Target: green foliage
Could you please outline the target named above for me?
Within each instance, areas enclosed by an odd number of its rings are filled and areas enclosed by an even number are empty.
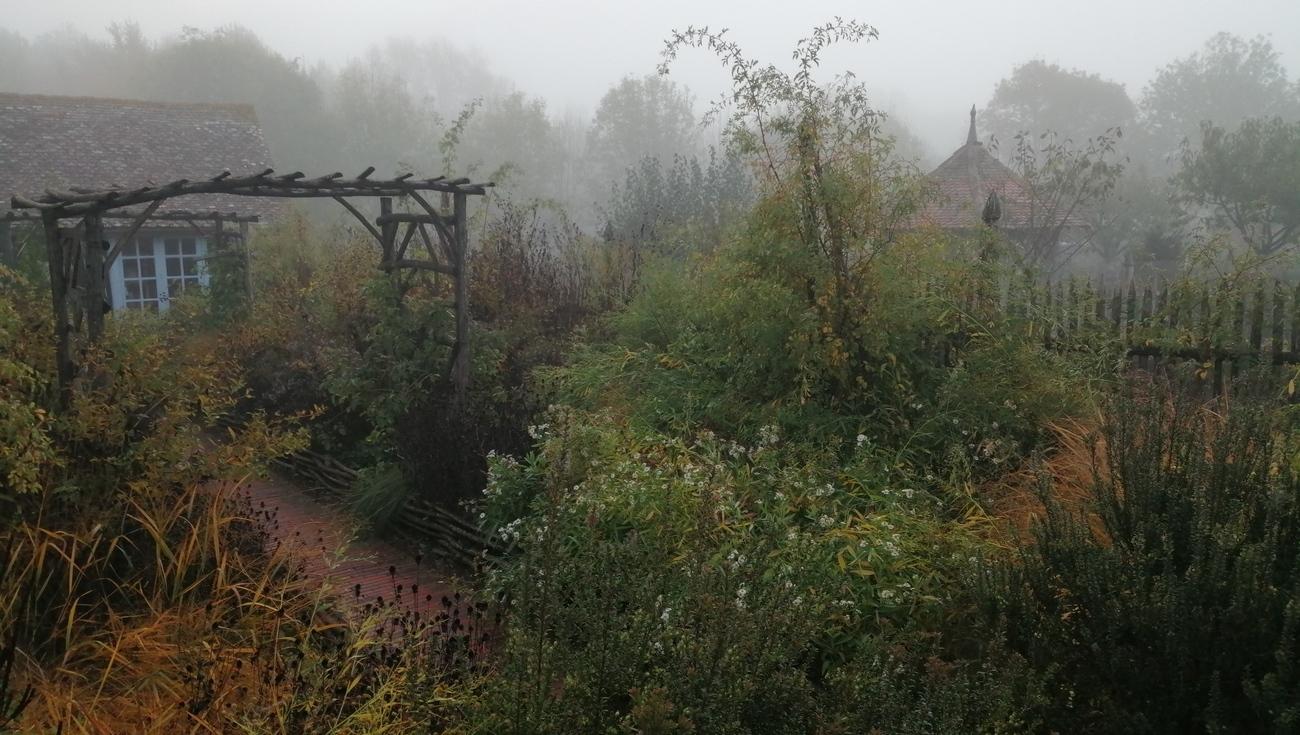
[[[625,77],[607,91],[599,102],[587,138],[587,153],[595,170],[595,186],[604,187],[618,181],[626,170],[649,157],[666,163],[678,155],[688,156],[693,152],[698,134],[691,95],[683,86],[662,76],[650,75],[643,78]]]
[[[734,224],[739,221],[752,203],[751,181],[741,159],[732,155],[721,156],[711,148],[709,158],[704,165],[698,157],[675,156],[670,166],[657,158],[644,158],[635,166],[628,169],[624,185],[616,187],[603,213],[606,220],[604,235],[606,240],[634,244],[638,250],[681,256],[693,252],[707,252],[719,246]]]
[[[1281,62],[1279,53],[1268,38],[1260,36],[1248,40],[1222,31],[1208,39],[1200,50],[1163,67],[1143,91],[1141,103],[1144,132],[1149,140],[1151,163],[1156,170],[1167,170],[1170,163],[1176,162],[1180,145],[1186,140],[1195,140],[1201,125],[1205,121],[1230,130],[1247,117],[1279,117],[1293,121],[1300,115],[1300,95]]]
[[[941,503],[876,461],[869,446],[859,445],[856,460],[839,468],[834,453],[784,441],[775,427],[767,427],[757,445],[745,446],[704,432],[681,438],[624,430],[606,416],[557,409],[538,430],[540,453],[523,463],[498,457],[483,506],[483,524],[517,547],[517,555],[493,573],[488,586],[509,601],[510,625],[501,671],[486,695],[483,727],[502,732],[602,731],[648,715],[650,692],[658,718],[705,732],[783,732],[806,729],[825,715],[860,703],[838,703],[821,688],[827,677],[879,649],[882,630],[907,635],[940,621],[951,582],[977,548],[976,520],[949,522],[936,512]]]
[[[1015,136],[1015,147],[1011,157],[1014,169],[1024,183],[1030,211],[1013,212],[1020,225],[1009,236],[1017,244],[1019,264],[1026,269],[1053,274],[1092,242],[1095,233],[1085,226],[1086,216],[1107,203],[1127,163],[1116,148],[1123,131],[1111,127],[1094,138],[1076,142],[1049,132],[1034,137],[1022,132]]]
[[[390,524],[410,496],[410,492],[400,466],[393,464],[380,464],[358,471],[358,476],[350,492],[348,500],[352,512],[378,530],[383,530]]]
[[[1152,395],[1131,396],[1112,405],[1101,433],[1105,446],[1096,471],[1095,504],[1084,518],[1054,502],[1044,486],[1048,514],[1017,561],[988,578],[988,611],[1004,619],[1011,646],[1055,679],[1054,707],[1047,724],[1059,731],[1197,732],[1257,731],[1292,732],[1300,725],[1300,679],[1295,675],[1300,608],[1300,482],[1292,459],[1297,456],[1294,415],[1240,395],[1222,416],[1179,396],[1158,390]]]
[[[1101,135],[1114,128],[1128,128],[1136,116],[1136,108],[1121,84],[1081,70],[1064,68],[1036,58],[1016,66],[1009,77],[999,81],[983,114],[982,124],[996,140],[1012,141],[1021,132],[1034,136],[1050,132],[1064,139],[1082,141]]]
[[[1181,169],[1175,178],[1188,204],[1212,211],[1211,222],[1232,228],[1256,255],[1267,258],[1300,241],[1300,119],[1286,123],[1280,118],[1265,119],[1249,118],[1233,131],[1208,123],[1202,125],[1200,148],[1184,146]]]

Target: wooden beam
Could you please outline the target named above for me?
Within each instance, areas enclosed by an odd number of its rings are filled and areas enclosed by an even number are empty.
[[[254,296],[254,287],[248,223],[240,221],[239,226],[239,235],[241,251],[243,259],[243,277],[245,294],[248,306],[251,312]]]
[[[96,214],[88,214],[83,221],[83,246],[86,268],[86,282],[83,289],[85,315],[91,344],[97,344],[102,340],[104,329],[106,278],[104,236],[101,218]]]
[[[452,265],[455,270],[455,345],[452,356],[451,375],[456,401],[462,407],[467,399],[470,376],[470,351],[469,274],[467,266],[468,243],[467,196],[463,193],[455,193],[454,198],[454,258]]]
[[[126,233],[117,240],[105,258],[106,267],[110,267],[119,254],[125,243],[130,241],[135,236],[150,217],[158,208],[162,204],[162,200],[158,200],[149,204],[147,208],[137,216]]]
[[[389,269],[405,268],[417,270],[431,271],[453,276],[457,275],[456,270],[451,266],[445,265],[440,263],[422,260],[403,259],[405,260],[396,260],[388,263]]]
[[[12,235],[11,225],[9,221],[5,220],[0,220],[0,264],[12,268],[17,267],[17,254]]]
[[[71,385],[74,373],[71,358],[71,335],[68,317],[67,295],[68,291],[67,268],[64,257],[65,251],[56,216],[48,212],[43,219],[54,320],[55,344],[55,361],[60,405],[66,406],[70,397]]]
[[[409,223],[401,243],[394,256],[395,260],[402,260],[404,257],[410,242],[418,225],[415,223]]]
[[[394,252],[397,224],[390,220],[380,226],[381,266],[384,270],[391,270],[391,263],[394,259]],[[380,197],[381,218],[392,213],[392,199],[388,197]]]
[[[401,223],[421,223],[432,224],[440,222],[445,225],[449,225],[453,224],[452,219],[441,215],[431,216],[427,214],[400,212],[396,212],[376,220],[378,224],[382,224],[386,221],[393,221]]]
[[[454,260],[454,238],[445,217],[433,208],[423,196],[413,191],[409,196],[429,215],[429,223],[433,224],[438,233],[445,253],[448,260]],[[451,225],[454,227],[454,216]]]
[[[356,218],[371,235],[382,245],[383,239],[381,234],[358,209],[345,199],[339,196],[335,196],[334,199]]]
[[[199,181],[182,179],[159,186],[146,186],[135,189],[79,190],[48,190],[38,198],[16,195],[11,200],[14,209],[57,209],[63,217],[79,216],[94,211],[101,212],[126,206],[191,194],[221,193],[239,196],[283,197],[383,196],[401,196],[416,191],[434,191],[483,195],[491,183],[473,184],[467,179],[447,180],[441,177],[426,179],[414,179],[412,174],[404,174],[389,180],[373,181],[368,178],[373,169],[368,169],[359,176],[348,179],[337,173],[308,180],[300,171],[275,177],[270,169],[250,176],[237,177],[222,175]]]
[[[423,224],[417,224],[418,230],[426,250],[431,260],[435,261],[439,260],[434,247],[429,236],[426,231]],[[450,255],[444,252],[446,259],[451,260]]]

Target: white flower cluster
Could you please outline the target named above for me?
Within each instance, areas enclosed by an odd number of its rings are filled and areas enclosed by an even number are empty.
[[[747,606],[746,599],[749,591],[747,587],[742,585],[737,590],[735,604],[738,610],[745,610]]]
[[[817,498],[827,497],[833,495],[835,491],[835,487],[831,483],[827,483],[824,485],[814,489],[808,494],[812,497]]]
[[[746,563],[747,559],[744,555],[733,549],[728,555],[727,560],[727,565],[733,570],[738,569]]]
[[[517,541],[521,538],[520,526],[522,525],[524,519],[520,518],[512,521],[496,529],[496,535],[505,542],[510,543]]]
[[[773,424],[768,424],[763,426],[759,430],[759,447],[764,447],[776,445],[780,440],[779,427]]]

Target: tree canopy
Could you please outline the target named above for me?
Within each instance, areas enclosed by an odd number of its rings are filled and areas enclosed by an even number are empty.
[[[1110,128],[1127,128],[1135,118],[1136,108],[1121,84],[1081,70],[1069,69],[1041,60],[1031,60],[1016,67],[1010,77],[1000,80],[984,112],[982,122],[986,132],[1005,144],[1009,144],[1019,132],[1027,132],[1034,136],[1051,131],[1059,137],[1080,141],[1100,135]]]
[[[1250,118],[1233,131],[1208,123],[1203,124],[1199,149],[1184,146],[1181,169],[1176,178],[1190,203],[1208,211],[1211,222],[1232,228],[1257,255],[1269,256],[1295,244],[1300,237],[1300,122],[1286,122],[1279,118]]]
[[[1230,130],[1247,117],[1279,117],[1285,120],[1300,120],[1300,87],[1291,82],[1276,50],[1266,37],[1246,39],[1227,33],[1219,33],[1209,39],[1201,49],[1160,69],[1142,94],[1141,111],[1144,130],[1154,163],[1175,162],[1182,141],[1198,139],[1201,123],[1206,121]]]

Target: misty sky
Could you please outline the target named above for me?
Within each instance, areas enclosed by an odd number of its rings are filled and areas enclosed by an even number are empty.
[[[1269,35],[1293,78],[1300,72],[1300,0],[1090,0],[1073,4],[1051,0],[932,0],[767,2],[763,0],[656,0],[647,3],[616,0],[472,0],[462,3],[432,0],[53,0],[17,5],[19,0],[0,0],[0,5],[12,5],[0,24],[31,37],[69,24],[99,34],[113,21],[136,20],[150,38],[177,33],[184,24],[206,29],[234,22],[248,27],[286,56],[312,62],[344,62],[384,38],[441,36],[481,52],[496,73],[513,80],[522,90],[545,97],[555,113],[588,112],[609,85],[624,75],[652,72],[668,31],[692,24],[731,28],[731,37],[759,58],[782,62],[809,27],[838,15],[871,23],[880,31],[880,41],[828,54],[823,65],[829,70],[851,69],[870,85],[880,106],[897,111],[936,152],[945,152],[963,141],[968,105],[987,101],[995,83],[1017,63],[1034,57],[1091,71],[1124,83],[1135,99],[1157,66],[1194,51],[1214,32],[1224,30],[1246,36]],[[692,52],[673,72],[705,101],[724,89],[725,74],[704,52]]]

